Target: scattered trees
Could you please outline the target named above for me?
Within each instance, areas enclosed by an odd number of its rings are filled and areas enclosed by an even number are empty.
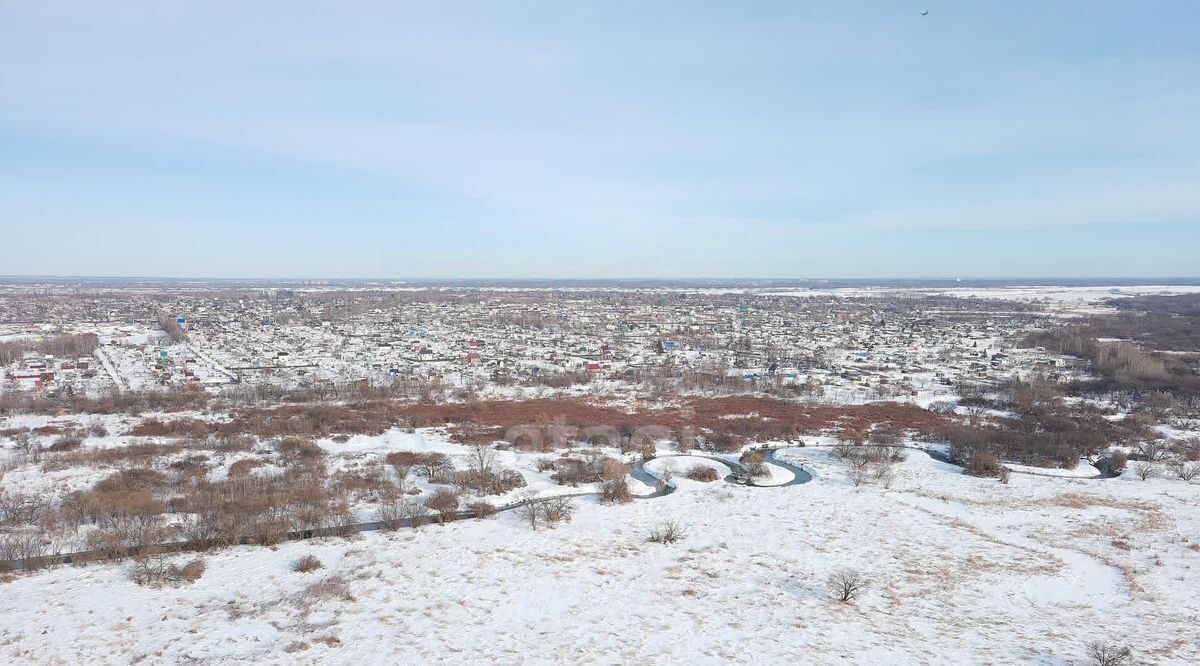
[[[407,524],[415,528],[419,527],[427,513],[425,507],[415,501],[411,497],[395,494],[386,497],[382,500],[377,511],[377,517],[385,529],[393,530]]]
[[[557,496],[538,498],[535,491],[528,491],[523,496],[522,503],[517,508],[518,514],[527,521],[532,529],[536,530],[540,522],[544,522],[552,528],[559,522],[569,522],[572,518],[577,507],[573,499],[568,496]]]

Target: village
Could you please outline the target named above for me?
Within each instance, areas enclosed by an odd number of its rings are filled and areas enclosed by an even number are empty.
[[[274,287],[242,290],[195,289],[161,292],[114,289],[56,294],[53,299],[35,298],[17,288],[0,292],[0,341],[20,352],[4,359],[2,390],[92,395],[186,385],[215,392],[248,385],[318,389],[352,385],[383,387],[425,398],[505,398],[580,393],[688,394],[761,392],[833,404],[858,404],[875,400],[929,402],[950,394],[957,383],[986,383],[1034,374],[1051,381],[1066,381],[1080,373],[1074,360],[1018,344],[1030,330],[1072,315],[1069,306],[900,290],[883,293],[669,290],[504,290],[454,289],[400,290]],[[47,354],[38,346],[61,335],[95,336],[90,354]]]

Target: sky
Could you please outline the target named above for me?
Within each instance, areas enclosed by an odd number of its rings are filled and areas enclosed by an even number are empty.
[[[0,275],[366,278],[762,278],[1198,276],[1200,267],[1200,2],[1066,1],[705,2],[701,1],[259,2],[76,2],[0,0]]]

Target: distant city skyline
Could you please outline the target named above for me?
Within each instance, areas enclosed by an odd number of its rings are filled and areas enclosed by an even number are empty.
[[[1200,271],[1200,74],[1200,4],[1181,2],[802,3],[798,2],[522,3],[205,3],[189,6],[136,0],[115,5],[57,2],[4,4],[0,13],[0,275],[131,276],[263,279],[633,279],[1194,277]]]

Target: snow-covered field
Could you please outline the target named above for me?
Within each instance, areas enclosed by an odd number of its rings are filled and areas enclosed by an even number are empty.
[[[15,663],[818,663],[905,664],[1082,663],[1085,643],[1098,639],[1131,645],[1141,663],[1200,663],[1200,594],[1195,580],[1200,561],[1200,486],[1165,477],[1098,480],[1015,475],[1009,484],[967,477],[917,451],[900,464],[892,487],[850,485],[844,465],[823,448],[792,448],[779,454],[813,472],[812,483],[784,488],[750,488],[719,482],[685,484],[666,497],[607,507],[585,498],[573,522],[534,532],[512,512],[486,520],[264,548],[242,547],[210,554],[203,579],[184,588],[140,588],[129,579],[128,564],[64,568],[0,583],[0,662]],[[828,573],[847,566],[865,572],[872,584],[856,603],[832,601],[823,584]],[[647,543],[646,531],[667,517],[687,526],[687,538],[671,546]],[[312,553],[325,567],[310,573],[293,573],[289,563]],[[342,446],[351,451],[366,445],[353,439]]]

